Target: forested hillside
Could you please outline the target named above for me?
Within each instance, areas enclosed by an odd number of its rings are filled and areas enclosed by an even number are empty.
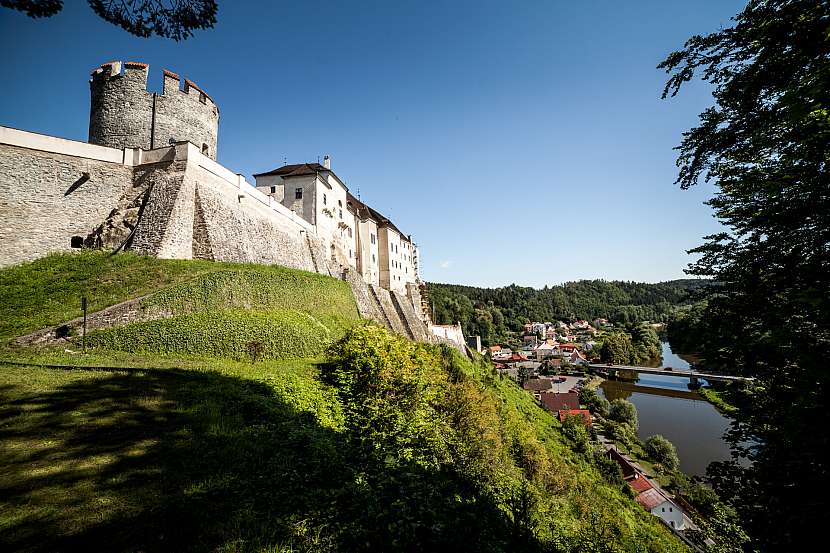
[[[585,280],[539,289],[514,285],[498,288],[488,288],[436,283],[429,283],[430,298],[434,305],[434,313],[437,324],[448,324],[460,321],[466,335],[481,335],[483,340],[497,339],[512,331],[518,331],[528,321],[545,321],[583,319],[590,320],[601,317],[626,325],[643,321],[665,322],[677,306],[689,301],[689,292],[706,285],[709,281],[685,279],[652,284],[620,281]]]

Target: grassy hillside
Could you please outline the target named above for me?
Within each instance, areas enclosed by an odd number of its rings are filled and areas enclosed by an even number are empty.
[[[66,303],[83,291],[97,298],[96,309],[140,295],[150,304],[172,309],[176,317],[92,333],[89,354],[68,354],[60,348],[30,351],[7,347],[0,356],[0,452],[0,549],[30,551],[100,550],[121,551],[280,551],[389,550],[564,551],[683,551],[683,545],[625,494],[626,486],[581,441],[566,437],[558,423],[510,380],[500,378],[484,361],[472,363],[448,348],[414,344],[372,325],[359,324],[348,286],[336,280],[298,271],[257,266],[162,261],[131,256],[84,255],[55,257],[0,272],[0,311],[3,339],[78,315]],[[276,358],[241,362],[239,350],[253,337],[264,339]],[[335,340],[325,357],[318,353]]]
[[[207,355],[240,359],[249,355],[249,343],[261,343],[261,356],[275,359],[318,355],[360,317],[349,286],[344,282],[312,273],[271,266],[154,259],[128,254],[111,257],[101,253],[91,252],[77,255],[56,255],[0,272],[0,288],[4,293],[0,303],[0,339],[4,340],[51,325],[57,325],[80,315],[80,296],[88,296],[90,312],[143,295],[142,307],[170,312],[174,317],[91,332],[86,341],[89,347],[136,352]]]

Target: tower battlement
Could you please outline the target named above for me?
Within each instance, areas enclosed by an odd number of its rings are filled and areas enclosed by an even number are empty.
[[[162,93],[147,91],[149,68],[148,63],[113,61],[101,65],[92,72],[90,82],[91,98],[89,136],[90,143],[119,148],[137,148],[152,149],[183,141],[193,142],[208,157],[216,160],[218,133],[219,109],[213,99],[194,82],[168,70],[164,70]]]

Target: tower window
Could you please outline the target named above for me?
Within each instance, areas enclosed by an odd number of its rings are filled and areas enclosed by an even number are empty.
[[[302,199],[303,197],[303,189],[301,188],[296,188],[295,191],[295,199]]]
[[[370,237],[371,241],[372,242],[370,243],[374,245],[376,242],[376,236],[375,234],[371,234]]]
[[[276,193],[276,186],[272,186],[271,185],[270,190],[272,194]]]
[[[339,212],[339,218],[341,218],[342,220],[343,216],[342,209],[340,209]]]

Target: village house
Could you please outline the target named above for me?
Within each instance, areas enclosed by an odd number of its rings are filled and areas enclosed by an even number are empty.
[[[607,452],[610,459],[615,460],[622,469],[623,477],[636,494],[635,499],[645,510],[658,517],[673,529],[678,530],[683,530],[692,525],[691,520],[676,503],[669,498],[667,494],[652,482],[615,448],[610,448]]]
[[[550,393],[542,394],[541,399],[542,406],[554,415],[558,415],[559,411],[575,409],[580,409],[580,406],[578,394],[574,392],[568,392],[566,393]]]

